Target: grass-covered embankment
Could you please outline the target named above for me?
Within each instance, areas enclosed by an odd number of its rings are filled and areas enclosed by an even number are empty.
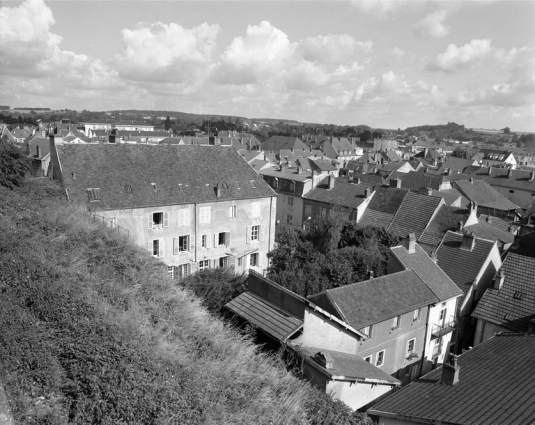
[[[334,403],[287,372],[278,360],[259,353],[256,347],[218,319],[210,315],[195,296],[179,287],[169,278],[164,267],[143,251],[93,221],[90,217],[61,199],[61,190],[52,182],[40,179],[26,182],[14,191],[0,186],[0,383],[4,386],[16,423],[187,424],[253,424],[358,423],[340,403]]]

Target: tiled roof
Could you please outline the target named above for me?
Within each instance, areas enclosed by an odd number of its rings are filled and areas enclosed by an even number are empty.
[[[38,159],[42,159],[48,155],[50,151],[50,147],[49,140],[38,137],[35,137],[28,142],[29,152],[29,156],[36,157],[37,155],[37,151],[36,147],[39,146],[39,154],[40,154]]]
[[[535,258],[526,257],[509,252],[500,270],[505,276],[501,290],[488,288],[472,314],[475,317],[518,332],[527,332],[531,321],[535,318]]]
[[[535,376],[535,362],[531,361],[535,350],[535,335],[505,333],[499,334],[459,356],[458,363],[460,367],[459,382],[453,385],[445,385],[440,382],[442,368],[436,369],[375,405],[367,412],[371,415],[383,415],[412,423],[416,422],[467,425],[533,424],[535,420],[535,386],[532,381]]]
[[[496,242],[482,239],[476,237],[474,247],[471,252],[460,248],[463,239],[463,235],[459,233],[448,231],[437,250],[437,263],[444,271],[459,287],[466,295],[470,287],[482,268]]]
[[[381,170],[386,171],[396,171],[403,166],[408,163],[412,169],[414,169],[413,168],[409,161],[392,161],[382,166]]]
[[[485,181],[479,180],[475,180],[471,181],[467,180],[459,180],[454,183],[464,196],[465,196],[471,201],[475,201],[479,206],[505,211],[515,210],[519,207],[503,195],[492,188]]]
[[[399,381],[381,369],[366,361],[357,355],[344,353],[336,351],[312,347],[300,346],[296,348],[306,356],[309,362],[314,362],[323,372],[323,373],[331,378],[337,378],[341,380],[344,378],[351,379],[362,382],[375,383],[380,383],[392,385],[400,385]],[[333,361],[333,367],[328,369],[318,364],[313,357],[318,353],[329,354]]]
[[[404,237],[413,232],[418,239],[433,217],[439,205],[443,202],[443,198],[409,192],[401,204],[392,221],[387,229],[400,237]]]
[[[283,149],[290,149],[292,148],[297,149],[306,150],[307,148],[306,144],[302,142],[299,138],[295,137],[277,136],[272,136],[263,142],[261,148],[265,151],[272,151],[277,152]]]
[[[390,214],[377,211],[370,209],[368,205],[365,211],[358,223],[361,226],[365,226],[382,227],[386,229],[390,224],[395,214]]]
[[[465,168],[474,165],[474,160],[469,159],[459,158],[451,156],[447,158],[445,162],[440,166],[439,170],[443,171],[447,169],[455,172],[459,171],[463,172]]]
[[[448,205],[442,205],[434,217],[418,239],[418,242],[436,247],[440,244],[444,236],[448,230],[456,230],[457,226],[460,221],[464,221],[467,211],[461,208],[446,206]]]
[[[357,208],[366,199],[365,196],[366,189],[369,189],[371,194],[373,187],[365,183],[357,184],[353,183],[341,178],[335,178],[334,187],[329,190],[328,185],[328,179],[326,179],[320,184],[303,196],[303,198],[339,206],[343,206],[351,208]]]
[[[511,223],[498,217],[491,216],[486,214],[481,214],[478,219],[481,223],[481,221],[485,221],[492,225],[493,226],[504,231],[509,232],[510,227]]]
[[[415,251],[410,254],[404,246],[391,247],[391,251],[396,258],[408,269],[412,269],[422,280],[427,286],[436,296],[441,302],[463,294],[457,286],[419,245],[415,243]]]
[[[380,212],[391,214],[395,214],[398,210],[409,190],[395,188],[385,187],[378,187],[373,197],[368,206],[368,209],[374,210]]]
[[[504,244],[513,244],[515,237],[510,231],[500,229],[499,227],[495,227],[492,223],[490,223],[485,220],[480,218],[478,223],[468,226],[464,227],[464,231],[471,232],[477,237],[485,239],[499,242],[500,246]]]
[[[406,270],[361,282],[327,290],[322,293],[309,297],[310,300],[345,321],[354,328],[358,329],[387,320],[396,316],[436,302],[439,300],[417,274],[411,270]],[[321,301],[326,300],[327,304]]]
[[[370,184],[375,186],[379,186],[383,184],[383,179],[381,176],[369,174],[357,173],[353,173],[352,178],[353,176],[353,181],[356,182],[358,178],[359,179],[361,183],[365,183]]]
[[[249,292],[244,292],[234,299],[225,305],[226,308],[273,337],[282,342],[301,327],[303,323],[301,319],[294,317],[284,310],[272,304],[258,296]]]
[[[311,167],[313,170],[321,172],[326,171],[334,171],[338,168],[334,165],[332,160],[328,159],[318,159],[308,158],[309,163]]]
[[[95,209],[114,209],[210,202],[234,199],[243,199],[275,196],[275,192],[232,147],[214,146],[148,145],[106,144],[104,145],[62,145],[57,147],[63,171],[63,181],[71,200],[88,204]],[[101,200],[88,203],[87,188],[100,188]],[[218,199],[215,187],[221,185],[220,196]],[[131,186],[131,193],[127,193],[126,186]],[[154,189],[152,183],[156,184]]]
[[[390,179],[401,179],[401,188],[408,189],[415,192],[419,192],[421,189],[430,188],[437,190],[439,189],[441,184],[444,180],[448,180],[448,176],[430,174],[422,172],[415,171],[411,171],[407,173],[394,172],[390,177]]]
[[[438,191],[439,190],[432,190],[432,196],[438,196],[444,198],[446,205],[450,206],[461,197],[460,206],[466,208],[469,202],[456,188],[452,188],[450,189],[446,189]]]

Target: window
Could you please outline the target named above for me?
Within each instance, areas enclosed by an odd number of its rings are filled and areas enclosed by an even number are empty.
[[[209,268],[209,260],[200,260],[198,264],[198,270],[201,271]]]
[[[444,320],[445,322],[446,310],[447,309],[442,309],[441,311],[440,309],[439,317],[439,321],[443,322]]]
[[[221,232],[214,235],[214,245],[215,247],[220,246],[228,246],[230,241],[230,232]]]
[[[177,277],[180,279],[186,277],[190,274],[190,265],[188,264],[180,264],[176,269]]]
[[[255,267],[259,265],[258,259],[259,261],[258,253],[254,253],[250,255],[250,265],[251,267]]]
[[[361,332],[368,336],[368,338],[371,338],[372,336],[373,329],[373,325],[371,325],[366,327],[362,329],[361,328]]]
[[[117,226],[117,217],[111,217],[110,219],[111,227],[114,228]]]
[[[251,188],[256,188],[256,181],[254,180],[250,180],[250,184]]]
[[[149,241],[147,244],[147,248],[149,253],[155,257],[160,257],[160,258],[164,256],[164,246],[163,239],[154,239],[156,240]]]
[[[174,278],[174,267],[170,266],[167,268],[168,274],[172,277],[170,278]]]
[[[173,254],[176,255],[180,252],[184,252],[190,250],[191,252],[194,248],[194,243],[193,245],[194,238],[190,235],[182,235],[184,236],[180,236],[177,238],[173,238]]]
[[[258,225],[254,226],[251,226],[250,240],[253,241],[259,240],[259,230],[260,226]]]
[[[365,356],[364,360],[369,363],[372,363],[372,357],[371,355],[366,357]]]
[[[237,260],[237,265],[238,267],[242,267],[243,265],[243,257],[239,257]]]
[[[304,212],[305,212],[305,216],[307,217],[311,217],[312,215],[312,206],[310,205],[305,205]]]
[[[289,196],[287,199],[288,206],[292,207],[294,205],[294,201],[293,197]]]
[[[229,206],[228,210],[228,214],[230,218],[234,218],[236,217],[237,209],[236,205],[231,205],[233,206]]]
[[[187,251],[189,247],[189,236],[179,236],[178,241],[178,251],[180,252]]]
[[[290,187],[290,192],[295,192],[295,182],[291,181],[293,182],[290,182],[289,189]]]
[[[178,225],[182,226],[185,225],[189,225],[190,215],[190,213],[189,208],[180,208],[178,212],[179,217],[178,218]]]
[[[256,218],[260,217],[261,213],[261,203],[259,202],[254,202],[252,203],[251,204],[251,216],[252,218]]]
[[[415,338],[411,339],[407,342],[407,356],[408,356],[414,353],[415,349]]]
[[[413,322],[421,320],[420,319],[421,309],[419,308],[415,310],[414,309],[413,316]]]
[[[164,227],[162,228],[167,228],[169,225],[169,213],[167,212],[156,212],[152,213],[149,213],[148,222],[148,228],[150,229],[154,229],[155,227],[159,228]]]
[[[209,206],[205,207],[200,207],[199,214],[199,222],[202,224],[210,223],[211,219],[210,220],[211,211],[211,207]]]
[[[133,192],[131,185],[125,185],[125,192],[128,194],[132,194]]]
[[[378,367],[383,365],[384,363],[385,354],[385,350],[381,350],[383,351],[378,352],[377,356],[376,365]]]
[[[219,258],[219,267],[225,268],[229,266],[229,258],[228,256],[224,256]]]
[[[208,235],[202,235],[201,238],[201,248],[205,249],[209,248],[209,239]]]
[[[392,323],[392,329],[396,329],[400,327],[401,317],[402,316],[397,316],[393,318]]]
[[[293,216],[290,214],[287,215],[287,221],[286,219],[287,224],[290,224],[291,225],[293,221]]]
[[[90,202],[97,201],[101,199],[100,193],[100,189],[98,188],[88,188],[87,191],[88,197]]]

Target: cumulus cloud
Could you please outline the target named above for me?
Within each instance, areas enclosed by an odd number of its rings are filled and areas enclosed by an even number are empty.
[[[359,54],[367,54],[371,52],[373,45],[372,41],[357,41],[352,36],[344,34],[331,34],[324,36],[308,37],[299,43],[299,47],[303,52],[303,58],[308,61],[319,63],[335,64],[339,64]]]
[[[370,13],[374,14],[377,18],[384,18],[390,15],[394,12],[402,7],[407,7],[408,2],[404,0],[351,0],[350,3],[361,11],[365,13]]]
[[[124,52],[116,57],[117,65],[121,78],[138,81],[161,82],[183,84],[201,83],[210,71],[212,60],[212,54],[216,46],[216,38],[220,29],[218,25],[211,25],[204,23],[191,29],[187,29],[175,23],[165,24],[160,21],[150,25],[141,22],[135,29],[123,29],[121,33],[125,48]]]
[[[460,47],[458,47],[454,44],[450,44],[444,53],[440,54],[434,62],[428,64],[427,69],[430,70],[441,70],[447,72],[454,72],[459,70],[465,68],[475,61],[483,59],[488,56],[491,51],[491,40],[487,39],[473,39],[470,43]]]
[[[444,25],[444,22],[447,16],[447,10],[439,10],[429,14],[415,24],[415,29],[423,35],[427,35],[438,38],[443,37],[449,34],[449,28]]]
[[[27,86],[39,91],[34,85],[43,84],[45,77],[47,85],[43,90],[57,92],[58,87],[81,91],[102,89],[110,86],[117,87],[114,83],[117,74],[100,60],[93,60],[85,55],[63,50],[60,46],[62,39],[59,35],[53,33],[51,29],[55,22],[52,12],[43,0],[28,0],[16,7],[4,7],[0,9],[0,75],[4,75],[4,84],[11,84],[18,79],[24,78],[42,80],[37,84],[27,79],[20,89],[25,92]]]

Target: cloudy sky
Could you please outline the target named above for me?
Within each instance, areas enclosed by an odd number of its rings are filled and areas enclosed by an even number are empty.
[[[253,118],[283,118],[301,121],[392,128],[453,122],[473,127],[535,131],[535,1],[396,1],[392,0],[278,1],[259,0],[165,1],[86,1],[2,0],[0,12],[0,104],[13,106],[64,108],[82,110],[145,109],[242,116]]]

